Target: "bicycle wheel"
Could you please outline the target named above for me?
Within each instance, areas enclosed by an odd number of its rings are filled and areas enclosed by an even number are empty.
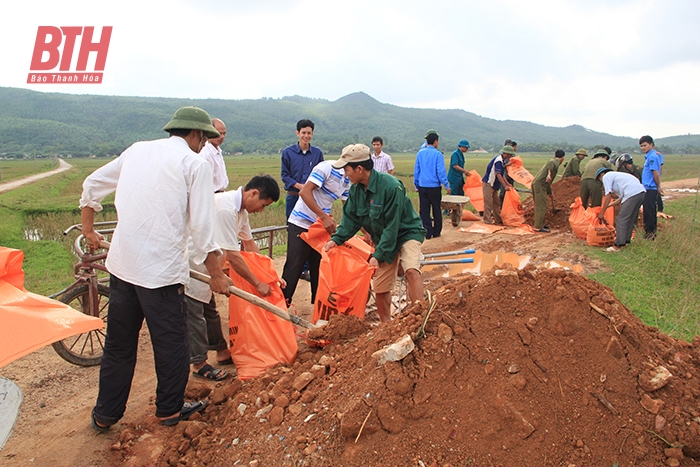
[[[82,366],[94,366],[100,363],[103,351],[106,333],[106,328],[73,336],[51,344],[56,352],[68,362]],[[89,289],[87,284],[82,284],[66,293],[59,301],[67,304],[79,312],[90,315]],[[98,294],[99,298],[98,315],[106,325],[110,289],[107,285],[98,284]]]

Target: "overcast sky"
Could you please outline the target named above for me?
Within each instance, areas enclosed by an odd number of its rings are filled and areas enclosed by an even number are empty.
[[[333,100],[360,90],[380,101],[404,107],[463,109],[495,120],[524,120],[551,126],[582,125],[590,129],[622,136],[700,134],[700,0],[454,0],[410,1],[355,0],[137,1],[30,1],[6,3],[0,24],[0,86],[27,88],[44,92],[197,98],[252,99],[296,95]],[[114,26],[102,85],[26,85],[38,26]],[[72,68],[77,60],[78,40]]]

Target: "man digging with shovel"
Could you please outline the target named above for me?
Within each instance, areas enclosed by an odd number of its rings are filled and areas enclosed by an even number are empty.
[[[562,162],[565,156],[565,152],[560,149],[555,152],[555,157],[546,163],[535,176],[532,184],[534,203],[534,229],[536,232],[549,233],[550,229],[544,223],[547,210],[547,196],[551,197],[552,211],[556,213],[551,187],[551,185],[557,174],[558,169]]]

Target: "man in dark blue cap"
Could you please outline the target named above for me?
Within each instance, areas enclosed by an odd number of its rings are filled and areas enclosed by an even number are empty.
[[[465,160],[464,154],[467,152],[470,146],[468,140],[462,139],[458,144],[457,149],[452,153],[448,173],[448,181],[450,186],[451,194],[464,196],[464,177],[467,172],[464,168]]]

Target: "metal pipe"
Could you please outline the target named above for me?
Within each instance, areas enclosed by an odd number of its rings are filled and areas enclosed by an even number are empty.
[[[444,260],[426,261],[420,261],[421,266],[427,265],[450,264],[455,264],[474,263],[474,258],[464,258],[462,259],[448,259]]]
[[[467,249],[463,250],[459,250],[447,252],[438,253],[426,254],[423,255],[424,258],[433,258],[438,257],[453,256],[463,254],[474,254],[476,250],[472,249]]]

